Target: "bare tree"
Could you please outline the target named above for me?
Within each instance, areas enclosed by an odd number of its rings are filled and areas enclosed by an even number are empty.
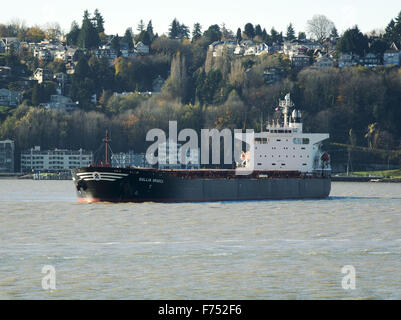
[[[314,15],[311,20],[307,20],[307,31],[310,37],[314,38],[321,43],[323,39],[328,37],[335,26],[333,22],[323,15]]]

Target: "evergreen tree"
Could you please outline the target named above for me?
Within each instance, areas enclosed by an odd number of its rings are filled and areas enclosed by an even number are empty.
[[[111,41],[111,48],[117,52],[118,56],[120,55],[120,38],[117,33],[116,36],[113,37]]]
[[[292,23],[290,23],[287,28],[286,38],[290,41],[296,39],[295,35],[295,31],[293,27]]]
[[[89,11],[85,10],[81,29],[79,34],[78,41],[78,45],[82,48],[88,49],[95,48],[99,46],[100,40],[98,33],[93,24],[89,16]]]
[[[208,26],[210,27],[204,32],[204,36],[208,41],[209,43],[213,43],[213,42],[221,40],[222,34],[222,33],[219,26],[216,23],[215,25]]]
[[[330,37],[335,39],[339,37],[339,35],[336,27],[334,26],[332,30],[331,31]]]
[[[242,40],[242,33],[240,28],[237,29],[236,38],[237,42],[241,42]]]
[[[70,45],[77,45],[78,43],[78,38],[80,33],[80,29],[78,23],[75,21],[73,21],[71,27],[70,31],[66,36],[67,44]]]
[[[385,30],[384,38],[385,38],[389,45],[390,44],[394,42],[397,41],[397,38],[395,30],[395,25],[396,25],[394,20],[392,19],[388,25],[387,26]]]
[[[255,30],[255,36],[263,37],[262,36],[262,30],[260,25],[258,25],[260,24],[256,25]]]
[[[247,23],[244,28],[244,32],[247,36],[249,39],[253,39],[255,36],[255,30],[253,26],[253,24],[249,23]]]
[[[265,28],[264,28],[262,32],[262,40],[265,42],[269,42],[269,36]]]
[[[306,33],[304,32],[299,32],[298,35],[298,40],[305,40],[306,38]]]
[[[90,69],[88,64],[88,60],[86,56],[83,56],[79,59],[74,72],[73,79],[75,81],[82,81],[86,78],[89,78],[90,76]]]
[[[190,35],[190,31],[188,27],[184,24],[178,24],[178,37],[181,39],[185,38],[188,39]]]
[[[142,18],[138,24],[137,29],[137,30],[139,33],[143,31],[144,31],[145,26],[143,21]]]
[[[96,29],[98,33],[103,33],[105,31],[104,28],[104,19],[100,13],[98,9],[97,8],[94,12],[94,20],[96,24]]]
[[[368,41],[365,35],[362,34],[357,26],[356,27],[346,30],[337,43],[337,51],[344,53],[352,53],[357,54],[361,56],[365,55],[368,49]]]
[[[274,27],[273,26],[270,32],[271,38],[272,43],[277,43],[279,39],[279,35],[277,31],[276,31]]]
[[[278,36],[278,43],[281,44],[283,43],[283,34],[281,31]]]
[[[388,25],[385,30],[384,38],[388,43],[389,45],[394,42],[397,43],[401,43],[401,11],[398,16],[394,19],[392,19]]]
[[[170,39],[176,39],[179,35],[179,23],[177,19],[175,18],[170,25],[169,31],[169,35],[168,33]]]
[[[149,35],[148,31],[143,30],[136,38],[137,43],[138,42],[141,41],[142,43],[146,45],[150,45],[152,41],[150,34]]]
[[[195,41],[199,39],[202,35],[201,31],[201,27],[200,23],[195,23],[193,27],[192,36],[192,41]]]
[[[153,26],[152,25],[152,21],[151,19],[148,23],[147,28],[146,30],[149,35],[152,40],[154,36]]]
[[[132,30],[131,28],[127,28],[125,32],[124,37],[123,36],[122,41],[128,44],[128,49],[131,50],[133,49],[133,35]]]

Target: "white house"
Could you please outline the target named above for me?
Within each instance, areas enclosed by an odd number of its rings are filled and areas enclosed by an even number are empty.
[[[135,51],[136,53],[144,55],[149,54],[149,46],[144,44],[141,41],[139,42],[135,45]]]
[[[43,104],[39,105],[47,110],[51,110],[65,112],[70,112],[76,110],[77,106],[77,104],[72,101],[70,97],[66,97],[61,95],[51,95],[50,100],[50,102]]]

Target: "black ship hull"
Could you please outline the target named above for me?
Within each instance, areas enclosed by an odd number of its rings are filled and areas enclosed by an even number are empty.
[[[276,172],[256,171],[248,176],[235,175],[235,170],[164,170],[137,168],[88,167],[71,170],[79,202],[199,202],[256,200],[325,198],[329,196],[331,188],[331,181],[330,176],[308,176],[302,175],[298,172]]]

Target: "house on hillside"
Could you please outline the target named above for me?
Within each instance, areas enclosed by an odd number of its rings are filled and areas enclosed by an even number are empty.
[[[312,68],[316,69],[321,70],[328,68],[330,68],[334,66],[334,60],[330,57],[328,55],[324,55],[316,59],[316,61],[313,65]]]
[[[42,104],[39,106],[48,110],[51,110],[63,112],[71,112],[77,109],[77,104],[72,101],[70,97],[66,97],[61,95],[51,95],[50,100],[50,102]]]
[[[381,64],[380,58],[376,55],[372,53],[369,53],[364,56],[364,57],[360,59],[360,64],[367,67],[372,68],[377,66]]]
[[[150,46],[146,45],[140,41],[140,42],[137,43],[136,42],[134,51],[138,54],[142,55],[146,55],[149,54],[149,47]]]
[[[45,81],[51,81],[52,79],[52,74],[50,70],[48,69],[41,68],[37,68],[34,72],[33,75],[33,79],[37,80],[39,84],[40,84]]]
[[[299,55],[295,55],[290,58],[292,65],[293,68],[299,70],[304,68],[310,66],[310,62],[311,58],[310,57],[306,55],[298,54]]]
[[[20,43],[17,37],[4,37],[0,39],[0,43],[2,43],[0,46],[1,49],[2,47],[3,53],[8,53],[12,50],[15,52],[19,53],[20,51]]]
[[[21,102],[21,94],[18,92],[13,91],[3,88],[4,89],[0,89],[0,106],[8,106],[13,107],[18,106]]]
[[[358,65],[360,60],[360,59],[359,55],[357,55],[350,53],[343,53],[338,60],[338,67],[341,68],[349,67]]]
[[[6,66],[0,66],[0,79],[6,79],[10,77],[11,75],[11,68]]]
[[[213,51],[213,57],[223,56],[223,52],[227,52],[229,54],[233,54],[237,46],[237,42],[236,41],[232,41],[227,40],[223,41],[216,41],[209,45],[209,50],[212,51]]]
[[[264,83],[267,85],[273,84],[284,79],[286,75],[285,72],[285,70],[280,68],[274,67],[269,67],[271,68],[266,68],[264,71]]]
[[[385,66],[389,66],[393,65],[397,66],[401,66],[401,48],[399,48],[394,42],[387,51],[385,51],[383,58],[383,62]]]

